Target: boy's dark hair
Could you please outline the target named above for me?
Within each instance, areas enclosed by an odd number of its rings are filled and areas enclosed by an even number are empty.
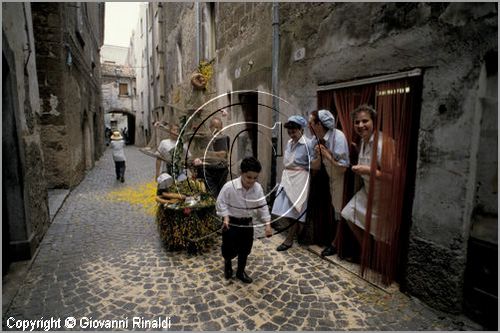
[[[251,171],[255,172],[260,173],[262,169],[261,163],[254,157],[245,157],[242,161],[240,167],[241,173],[245,173]]]

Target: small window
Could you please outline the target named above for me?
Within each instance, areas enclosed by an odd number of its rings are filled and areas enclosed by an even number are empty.
[[[119,86],[119,95],[129,95],[128,90],[128,84],[124,83],[120,83]]]
[[[212,60],[215,56],[216,51],[215,38],[215,2],[208,2],[203,6],[202,11],[202,48],[202,58],[207,61]]]

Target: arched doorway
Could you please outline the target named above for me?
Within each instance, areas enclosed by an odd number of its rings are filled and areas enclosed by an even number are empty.
[[[126,110],[117,109],[119,110],[112,110],[108,111],[105,117],[105,126],[110,127],[112,131],[119,131],[123,134],[125,133],[125,140],[127,145],[135,145],[136,123],[136,118],[134,114]]]

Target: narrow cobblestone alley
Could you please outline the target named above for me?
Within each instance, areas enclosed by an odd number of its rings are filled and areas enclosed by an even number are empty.
[[[8,318],[23,319],[58,318],[75,317],[78,321],[75,330],[86,329],[78,325],[81,317],[103,320],[129,319],[128,329],[132,329],[132,317],[151,319],[170,317],[171,330],[440,330],[481,329],[468,321],[439,313],[399,292],[388,293],[310,252],[304,247],[295,246],[286,253],[274,251],[282,235],[263,240],[256,240],[247,268],[255,283],[246,286],[236,279],[228,283],[224,280],[219,246],[220,238],[209,252],[196,256],[181,252],[167,252],[159,241],[154,218],[144,210],[128,203],[109,200],[108,194],[113,191],[152,182],[154,177],[154,160],[138,151],[136,147],[126,147],[127,167],[124,185],[114,178],[114,167],[109,148],[77,188],[72,191],[57,215],[43,240],[25,279],[4,317],[3,328],[8,329],[6,322]]]

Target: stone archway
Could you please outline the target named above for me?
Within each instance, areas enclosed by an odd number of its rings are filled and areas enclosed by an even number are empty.
[[[106,113],[111,115],[110,123],[112,131],[116,130],[120,131],[124,128],[128,129],[127,130],[127,134],[126,143],[130,145],[135,145],[136,129],[136,114],[125,109],[112,109]]]

